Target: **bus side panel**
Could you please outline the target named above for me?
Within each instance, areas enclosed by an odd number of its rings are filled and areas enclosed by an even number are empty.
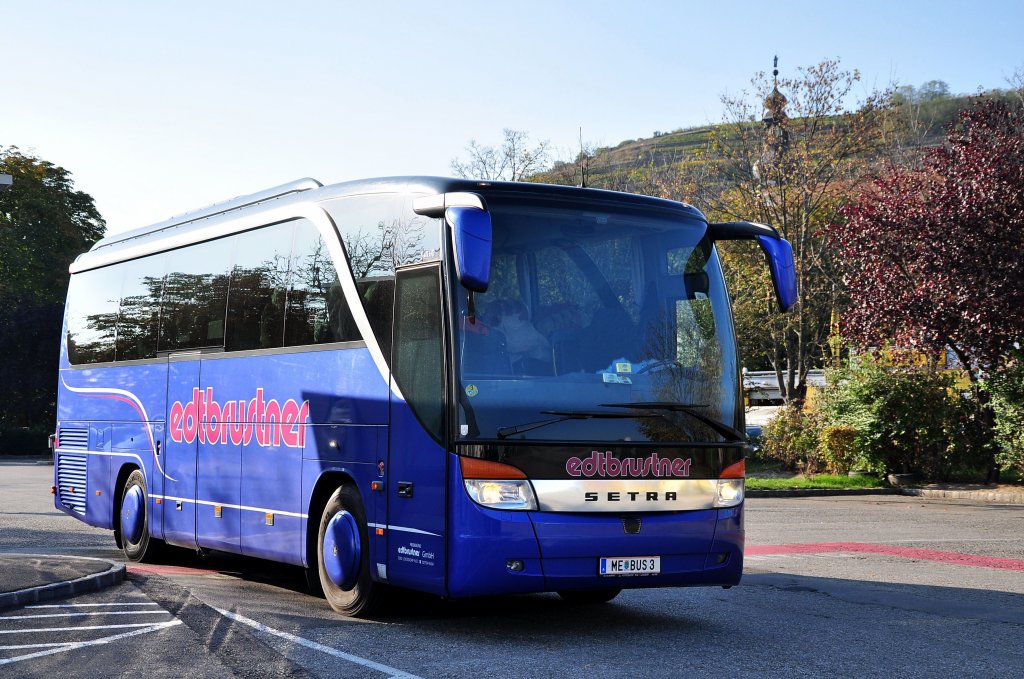
[[[241,512],[241,553],[298,565],[304,564],[307,520],[319,521],[319,517],[308,517],[311,488],[304,488],[305,456],[348,462],[346,472],[356,479],[364,499],[369,494],[370,474],[375,475],[377,461],[383,459],[375,431],[387,421],[387,387],[365,347],[334,349],[204,361],[203,373],[204,386],[213,387],[215,400],[244,400],[250,408],[259,388],[263,395],[256,403],[257,421],[264,424],[242,445],[240,498]],[[371,507],[366,507],[368,522],[375,522]],[[333,431],[334,436],[320,437],[318,431]]]
[[[172,416],[168,418],[168,433],[163,456],[163,464],[166,471],[164,501],[158,508],[162,510],[164,538],[168,543],[189,548],[196,548],[196,491],[198,432],[201,420],[196,408],[194,394],[199,384],[199,361],[186,360],[170,362],[167,384],[167,400],[171,406]],[[180,417],[173,416],[174,405],[181,403],[183,412]]]
[[[108,499],[94,500],[91,496],[98,483],[106,485],[102,478],[105,457],[102,453],[104,427],[91,425],[87,422],[64,421],[57,424],[60,434],[54,457],[54,469],[53,484],[56,489],[54,496],[55,508],[77,519],[98,527],[110,527],[110,519],[103,514],[103,503]]]
[[[162,441],[164,428],[162,422],[136,423],[114,423],[105,428],[105,445],[109,452],[109,470],[108,483],[111,493],[117,493],[120,489],[115,487],[122,470],[127,466],[140,467],[144,472],[147,484],[150,518],[150,532],[153,537],[162,538],[162,521],[158,518],[163,506],[156,505],[156,498],[162,495],[163,477],[158,467],[153,463],[154,457],[152,450],[157,441]],[[112,496],[111,507],[120,499]],[[112,522],[111,528],[116,527],[111,516]],[[164,379],[162,374],[159,379]]]
[[[392,404],[392,414],[387,471],[388,533],[388,550],[387,573],[389,582],[436,594],[445,594],[445,534],[446,530],[445,501],[446,492],[445,473],[447,452],[425,430],[406,403],[394,397]]]
[[[240,542],[241,520],[242,515],[240,491],[240,478],[242,459],[242,446],[207,442],[198,445],[196,491],[198,500],[204,500],[204,504],[196,503],[196,542],[201,547],[236,553],[241,551]]]
[[[85,489],[75,488],[84,503],[82,512],[67,512],[92,525],[105,528],[116,528],[113,510],[118,490],[115,485],[120,470],[126,465],[142,469],[146,477],[152,511],[154,496],[161,496],[163,476],[155,450],[163,435],[163,422],[166,399],[166,363],[79,369],[68,368],[63,348],[58,388],[57,413],[58,445],[55,462],[55,482],[75,480],[74,461],[78,456],[84,456],[88,468]],[[54,505],[63,511],[68,511],[59,493]],[[151,526],[154,535],[159,537],[159,522],[154,519]]]
[[[93,425],[90,429],[91,451],[87,459],[88,470],[87,474],[88,480],[86,488],[86,509],[85,522],[90,525],[110,529],[114,528],[114,519],[112,511],[113,493],[111,486],[113,482],[110,477],[111,458],[107,455],[94,453],[107,451],[109,439],[105,435],[108,427]]]
[[[378,535],[375,528],[385,526],[387,517],[386,508],[387,493],[372,490],[371,484],[375,481],[383,482],[383,474],[377,463],[386,458],[387,432],[385,427],[380,425],[308,425],[303,455],[302,469],[303,477],[303,506],[309,508],[307,520],[316,529],[321,518],[318,508],[310,507],[314,489],[322,478],[329,473],[336,478],[352,478],[364,503],[370,552],[371,572],[376,579],[386,579],[386,546],[387,534]],[[333,493],[337,483],[328,483],[327,494]],[[307,544],[303,538],[301,549],[304,556],[307,552]]]

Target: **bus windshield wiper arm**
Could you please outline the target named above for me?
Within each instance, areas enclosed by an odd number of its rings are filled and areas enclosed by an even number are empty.
[[[638,414],[633,412],[593,411],[541,411],[541,414],[553,415],[558,416],[553,419],[531,422],[497,429],[497,438],[503,438],[553,424],[569,420],[598,419],[645,418],[654,417],[660,417],[660,414]]]
[[[641,409],[662,410],[684,413],[703,423],[729,441],[738,442],[746,441],[746,437],[743,433],[729,425],[701,413],[696,409],[709,407],[705,405],[671,402],[652,401],[651,402],[615,403],[599,405],[606,407],[631,408]]]

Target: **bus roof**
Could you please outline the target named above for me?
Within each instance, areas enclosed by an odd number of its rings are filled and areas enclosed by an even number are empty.
[[[504,196],[509,197],[558,200],[594,204],[631,204],[638,208],[670,211],[680,215],[705,221],[704,216],[695,208],[685,203],[647,196],[606,190],[524,182],[502,182],[423,176],[406,176],[356,180],[324,186],[315,179],[305,178],[188,212],[157,223],[104,237],[76,259],[71,268],[72,272],[104,265],[118,260],[116,253],[122,250],[137,252],[139,247],[149,245],[157,252],[161,241],[173,239],[176,247],[188,240],[188,234],[196,232],[196,241],[209,239],[211,228],[218,223],[225,223],[225,234],[230,232],[227,223],[241,216],[259,213],[264,210],[302,202],[318,202],[353,195],[403,193],[427,195],[454,192],[475,192],[485,198]]]

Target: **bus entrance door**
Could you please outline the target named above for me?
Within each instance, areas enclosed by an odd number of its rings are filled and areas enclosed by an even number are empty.
[[[176,359],[172,356],[169,362],[167,396],[168,409],[165,454],[165,470],[163,524],[164,539],[171,544],[196,549],[196,482],[198,431],[200,426],[200,415],[195,396],[198,391],[200,361]]]
[[[442,348],[439,268],[435,265],[409,268],[397,271],[392,371],[392,379],[404,398],[400,399],[393,391],[391,398],[389,457],[387,468],[388,494],[388,551],[387,570],[389,582],[439,594],[445,594],[446,456],[443,444],[444,412],[444,364]]]

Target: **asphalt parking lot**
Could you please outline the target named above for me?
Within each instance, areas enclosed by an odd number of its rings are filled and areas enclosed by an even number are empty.
[[[1024,665],[1024,507],[888,497],[748,499],[746,568],[743,585],[732,589],[658,589],[625,592],[607,606],[569,606],[550,594],[454,602],[413,595],[398,596],[389,611],[373,621],[348,621],[305,592],[300,571],[258,561],[225,556],[200,559],[184,553],[170,564],[129,566],[127,582],[98,592],[47,603],[55,608],[20,608],[0,612],[0,675],[34,677],[148,676],[153,677],[295,676],[300,677],[477,677],[482,675],[587,677],[766,676],[1019,676]],[[91,528],[52,510],[47,467],[0,467],[0,554],[38,553],[119,559],[109,532]]]

